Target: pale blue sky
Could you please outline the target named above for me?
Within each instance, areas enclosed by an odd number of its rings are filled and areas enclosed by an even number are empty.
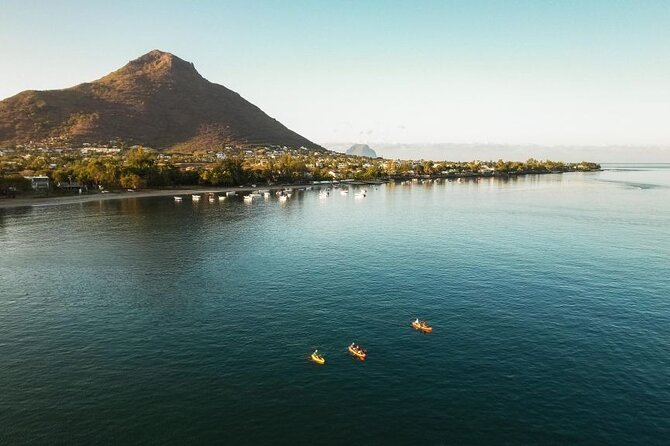
[[[98,78],[155,47],[193,62],[203,76],[236,91],[297,132],[319,143],[341,141],[418,143],[425,142],[489,142],[493,143],[670,145],[670,1],[538,1],[183,1],[54,1],[0,0],[0,98],[28,89],[62,88]]]

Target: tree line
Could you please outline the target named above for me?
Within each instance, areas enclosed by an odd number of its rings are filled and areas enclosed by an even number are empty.
[[[487,174],[507,175],[576,170],[592,170],[601,167],[594,163],[569,164],[560,162],[530,159],[524,162],[504,161],[441,162],[373,159],[336,154],[324,155],[295,155],[285,153],[278,157],[232,155],[213,162],[196,162],[176,164],[169,158],[160,156],[155,152],[140,147],[131,149],[122,155],[90,157],[64,155],[55,160],[44,157],[33,157],[24,162],[22,171],[48,175],[53,183],[79,184],[86,187],[110,189],[134,189],[185,186],[235,186],[249,184],[285,184],[348,178],[360,180],[467,174]],[[30,188],[30,183],[17,173],[8,174],[0,163],[0,190],[10,185],[22,191]],[[58,161],[55,166],[48,161]]]

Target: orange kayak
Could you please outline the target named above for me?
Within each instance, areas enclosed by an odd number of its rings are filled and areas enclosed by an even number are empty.
[[[351,354],[355,357],[361,360],[365,360],[367,353],[364,349],[356,348],[352,345],[349,345],[348,349]]]
[[[417,322],[416,320],[411,323],[412,327],[416,329],[425,333],[431,333],[433,329],[432,328],[429,324],[424,321],[419,321]]]

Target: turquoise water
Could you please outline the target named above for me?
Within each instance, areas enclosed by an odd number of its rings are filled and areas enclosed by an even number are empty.
[[[418,441],[428,444],[668,444],[670,424],[670,166],[606,166],[603,172],[520,177],[516,179],[381,186],[362,200],[336,193],[322,200],[316,190],[299,192],[285,205],[273,198],[246,204],[240,199],[192,204],[189,196],[179,205],[168,196],[0,211],[0,444],[120,443],[149,444],[235,443],[406,444]],[[370,350],[367,362],[356,361],[346,354],[346,346],[353,340]],[[427,319],[436,329],[430,336],[415,332],[408,325],[416,317]],[[320,368],[306,360],[315,347],[325,353],[328,363]]]

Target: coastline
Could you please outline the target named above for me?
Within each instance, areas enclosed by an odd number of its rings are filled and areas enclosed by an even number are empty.
[[[134,198],[143,198],[207,193],[248,192],[261,189],[267,189],[276,190],[284,188],[296,188],[312,186],[323,186],[328,184],[292,184],[268,186],[211,187],[168,189],[150,189],[131,192],[124,191],[110,192],[105,194],[97,193],[86,195],[51,196],[41,197],[9,198],[0,199],[0,210],[13,208],[63,205]],[[492,177],[505,178],[516,176],[554,174],[570,173],[575,171],[568,171],[564,172],[521,172],[512,174],[491,176],[478,173],[462,173],[446,175],[429,176],[426,178],[437,179],[457,179],[488,178]],[[415,176],[409,176],[383,180],[353,181],[347,183],[352,185],[373,184],[382,184],[388,182],[404,181],[424,178]],[[598,171],[602,169],[594,169],[586,172]]]

